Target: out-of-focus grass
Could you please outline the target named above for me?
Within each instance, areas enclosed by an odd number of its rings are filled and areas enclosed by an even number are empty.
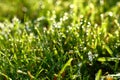
[[[120,10],[119,12],[120,6],[120,2],[117,0],[109,0],[111,1],[103,0],[86,0],[82,1],[74,0],[39,0],[31,1],[33,0],[28,1],[28,0],[24,1],[24,0],[18,1],[20,0],[13,1],[5,0],[1,1],[0,5],[1,9],[0,18],[3,22],[0,23],[0,79],[14,79],[12,80],[21,79],[37,79],[35,80],[41,79],[45,80],[70,79],[87,80],[100,79],[101,75],[105,75],[107,73],[112,73],[112,74],[120,72],[119,66],[120,40]]]

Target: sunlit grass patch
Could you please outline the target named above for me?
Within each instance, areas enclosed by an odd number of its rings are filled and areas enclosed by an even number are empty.
[[[120,45],[120,28],[119,1],[115,0],[116,1],[111,1],[101,0],[100,1],[96,0],[81,1],[73,0],[56,0],[58,1],[50,0],[51,1],[43,0],[45,1],[40,0],[40,11],[38,9],[38,14],[33,20],[34,15],[32,15],[32,12],[36,11],[37,7],[26,7],[31,9],[27,14],[27,11],[25,15],[22,19],[17,16],[23,14],[17,14],[13,19],[7,18],[2,22],[0,22],[0,79],[35,79],[35,80],[39,79],[48,80],[67,79],[90,80],[95,80],[93,79],[99,80],[103,77],[106,77],[106,73],[111,76],[110,74],[117,74],[113,76],[116,76],[120,71],[119,66],[120,49],[119,51]],[[32,3],[27,3],[28,6],[34,6],[30,4]],[[14,15],[11,12],[10,15]],[[25,5],[26,2],[23,1]]]

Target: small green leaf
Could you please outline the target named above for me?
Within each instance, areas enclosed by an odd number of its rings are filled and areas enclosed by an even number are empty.
[[[101,74],[102,74],[102,70],[101,69],[97,72],[95,80],[100,80]]]
[[[63,67],[60,71],[58,75],[60,76],[64,71],[65,71],[66,67],[71,65],[71,60],[72,62],[73,58],[70,58]]]
[[[112,57],[100,57],[96,60],[101,62],[108,61],[113,61],[120,60],[120,58]]]
[[[111,49],[106,45],[104,46],[105,48],[112,57],[113,55],[113,53]]]
[[[98,61],[102,62],[106,61],[106,58],[105,57],[101,57],[97,59]]]

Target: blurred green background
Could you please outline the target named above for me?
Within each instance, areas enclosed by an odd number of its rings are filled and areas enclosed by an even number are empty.
[[[94,15],[95,16],[99,15],[98,16],[102,13],[107,12],[105,11],[111,10],[109,11],[113,10],[114,13],[120,14],[120,4],[119,0],[108,0],[110,1],[106,0],[0,0],[0,21],[2,21],[6,19],[6,18],[9,19],[14,18],[12,17],[17,16],[19,19],[24,20],[26,18],[34,20],[35,19],[38,17],[43,16],[48,16],[49,13],[47,12],[51,12],[55,11],[57,15],[58,19],[64,12],[68,11],[68,12],[72,11],[73,4],[75,4],[74,8],[77,7],[76,9],[77,9],[78,14],[83,14],[83,15],[88,17],[92,16],[91,17]],[[77,5],[76,3],[77,1]],[[98,20],[99,22],[99,19]]]
[[[0,20],[4,20],[6,18],[10,19],[14,17],[15,16],[16,16],[20,19],[24,19],[25,16],[31,18],[29,19],[34,19],[38,14],[40,7],[40,1],[38,0],[0,0],[0,10],[1,8],[0,16]]]

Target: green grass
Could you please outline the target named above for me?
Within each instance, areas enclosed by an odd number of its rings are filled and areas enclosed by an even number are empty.
[[[3,22],[0,22],[0,79],[3,80],[42,80],[66,80],[70,79],[71,80],[98,80],[107,73],[110,74],[115,74],[120,72],[119,64],[120,50],[120,1],[116,0],[100,0],[102,1],[96,0],[51,0],[37,0],[33,3],[37,6],[33,7],[32,1],[21,1],[16,0],[10,5],[9,0],[5,0],[5,2],[1,0],[0,6],[3,9],[0,14],[1,15],[0,20]],[[15,5],[23,3],[23,7],[25,7],[28,11],[21,13],[15,10],[23,8]],[[10,12],[8,17],[6,15],[7,11]]]

